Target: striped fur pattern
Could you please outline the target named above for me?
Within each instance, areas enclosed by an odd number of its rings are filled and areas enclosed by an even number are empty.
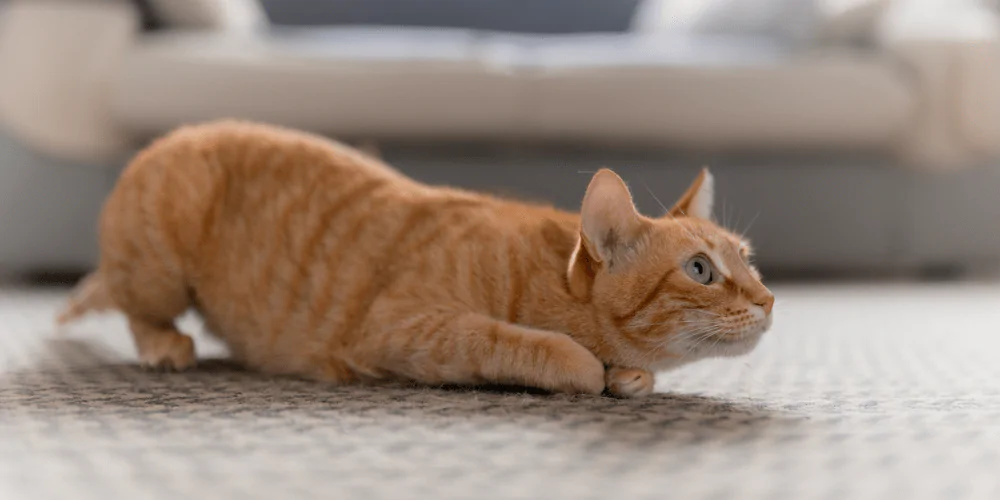
[[[252,369],[337,383],[401,380],[427,384],[514,384],[560,392],[640,396],[653,391],[653,372],[703,357],[748,353],[770,324],[773,297],[750,264],[747,242],[711,222],[712,177],[704,170],[679,203],[660,219],[637,214],[624,181],[607,169],[594,175],[579,214],[414,182],[368,154],[311,134],[258,124],[226,121],[184,127],[157,140],[133,159],[107,201],[100,220],[100,267],[81,285],[59,320],[65,324],[93,310],[116,309],[126,316],[143,365],[181,370],[196,364],[193,340],[176,328],[175,319],[189,309],[197,310],[211,333],[225,342],[234,358]],[[704,256],[719,281],[702,285],[689,275],[692,256]]]

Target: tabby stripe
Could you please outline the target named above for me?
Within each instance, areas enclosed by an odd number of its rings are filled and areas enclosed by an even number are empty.
[[[654,329],[658,329],[662,325],[681,314],[682,310],[678,309],[674,309],[676,310],[664,311],[662,315],[656,315],[642,330],[639,335],[646,339],[647,345],[660,342],[663,339],[657,339],[651,338]],[[626,336],[636,341],[635,336],[626,334],[628,332],[621,332]]]
[[[753,302],[753,295],[747,290],[740,286],[736,283],[730,280],[723,281],[723,286],[731,293],[735,295],[740,296],[752,302]]]
[[[657,296],[661,294],[669,278],[680,269],[676,267],[664,273],[655,286],[632,310],[623,315],[617,315],[613,317],[614,321],[619,324],[627,322],[631,320],[640,312],[649,306]]]
[[[459,317],[460,313],[438,313],[437,320],[432,327],[424,329],[424,333],[430,338],[426,342],[436,344],[433,349],[430,349],[430,357],[433,362],[438,365],[444,365],[449,362],[454,361],[454,349],[455,343],[448,341],[441,343],[442,338],[441,331],[444,326]],[[432,342],[430,339],[436,339]]]
[[[273,316],[268,347],[272,346],[282,328],[287,328],[292,316],[303,309],[309,310],[310,293],[303,294],[303,284],[310,276],[310,270],[314,265],[315,251],[327,225],[325,219],[312,216],[311,205],[315,205],[316,193],[325,187],[323,183],[313,180],[307,192],[297,197],[293,204],[294,210],[290,210],[290,214],[286,220],[281,221],[281,228],[285,229],[299,226],[299,222],[306,224],[311,223],[300,235],[304,235],[308,238],[301,247],[296,248],[295,239],[287,233],[283,239],[287,245],[285,254],[292,272],[288,282],[283,285],[285,300],[279,311]],[[293,222],[293,216],[305,214]],[[325,215],[329,210],[328,206],[321,214]],[[306,291],[310,291],[306,286]]]
[[[516,323],[519,315],[519,310],[523,292],[523,280],[521,276],[522,272],[520,268],[517,252],[515,251],[514,244],[509,243],[507,252],[509,283],[509,300],[507,310],[507,321],[511,323]]]
[[[382,247],[382,255],[372,259],[372,267],[375,271],[371,278],[363,281],[359,289],[351,290],[347,298],[347,304],[343,307],[344,315],[344,323],[340,331],[346,334],[356,331],[369,310],[371,305],[378,293],[385,285],[387,276],[391,274],[390,265],[400,245],[415,227],[419,226],[425,220],[436,215],[434,206],[420,205],[411,210],[389,243]],[[364,224],[356,224],[351,233],[345,239],[352,242],[356,241],[359,233]],[[367,217],[359,216],[359,222],[365,222]]]
[[[724,288],[731,293],[736,294],[734,295],[739,295],[743,293],[743,291],[735,282],[730,279],[726,279],[722,281],[722,283]]]
[[[228,193],[222,193],[230,184],[224,176],[221,182],[216,178],[216,182],[209,182],[209,191],[205,199],[213,201],[206,211],[201,221],[201,226],[198,239],[194,244],[197,245],[198,251],[203,252],[215,226],[218,218],[224,207],[224,202],[228,201]],[[226,171],[216,164],[214,165],[207,165],[206,168],[215,168],[225,176]],[[197,253],[194,249],[189,250]]]
[[[387,184],[385,179],[370,179],[362,182],[356,187],[339,198],[322,213],[321,220],[325,221],[366,196],[370,196],[373,192]],[[356,243],[355,239],[365,225],[366,219],[365,214],[356,214],[353,223],[344,235],[338,235],[335,246],[324,254],[324,259],[331,265],[324,266],[328,277],[337,271],[331,267],[340,263],[339,255],[349,246]],[[318,294],[311,298],[313,313],[309,326],[310,331],[314,331],[319,328],[324,320],[333,300],[334,290],[343,284],[331,279],[326,279],[322,282],[327,285],[318,290]],[[320,229],[319,233],[318,242],[313,245],[319,247],[325,239],[326,234]]]
[[[314,264],[313,260],[319,243],[324,235],[324,231],[328,226],[326,218],[330,212],[330,207],[323,208],[321,212],[312,218],[313,211],[311,210],[316,203],[316,193],[325,187],[322,182],[313,181],[307,193],[298,200],[298,205],[306,204],[305,210],[298,213],[305,213],[304,223],[311,223],[302,234],[306,236],[306,240],[299,249],[290,248],[288,256],[291,260],[290,265],[294,267],[295,273],[286,289],[286,298],[283,310],[286,314],[291,314],[294,304],[294,300],[302,290],[303,283],[310,275],[310,267]],[[284,323],[287,318],[282,318],[280,323]],[[292,227],[290,223],[282,227]],[[287,238],[288,242],[293,239]]]
[[[338,266],[342,261],[339,256],[357,242],[357,238],[368,224],[365,214],[356,214],[354,221],[348,229],[346,233],[338,236],[337,243],[327,255],[327,261],[331,265],[326,268],[327,273],[334,273],[338,270],[331,267]],[[335,289],[343,289],[345,284],[337,282],[332,279],[326,279],[327,286],[323,288],[314,303],[314,314],[310,326],[310,331],[314,331],[322,325],[321,321],[325,318],[332,305]],[[342,314],[346,315],[350,310],[342,307]],[[352,297],[346,297],[350,301]]]
[[[179,278],[169,271],[177,271],[173,266],[177,263],[176,249],[171,243],[167,230],[168,225],[165,219],[169,213],[171,197],[175,193],[165,193],[163,177],[159,175],[151,180],[156,182],[152,186],[145,182],[142,185],[142,197],[140,209],[144,218],[140,231],[144,238],[144,246],[143,250],[149,261],[156,262],[163,266],[160,274],[162,277],[162,271],[167,271],[170,276],[165,279],[177,279]],[[148,176],[142,179],[149,182]]]
[[[458,212],[452,212],[453,216],[447,223],[439,221],[429,233],[410,244],[397,250],[395,254],[396,256],[409,253],[419,253],[426,246],[441,238],[441,236],[447,232],[454,231],[458,223],[465,222],[465,220],[455,220],[454,214],[463,215]],[[441,216],[443,211],[460,207],[478,206],[482,204],[475,200],[448,200],[433,207]],[[467,229],[476,228],[472,224]]]

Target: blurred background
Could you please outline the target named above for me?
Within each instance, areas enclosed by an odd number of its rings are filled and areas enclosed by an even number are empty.
[[[208,498],[659,499],[999,499],[1000,467],[1000,180],[1000,0],[0,0],[0,273],[12,283],[0,284],[0,499]],[[51,322],[68,289],[23,284],[70,282],[97,262],[96,221],[102,203],[128,159],[153,138],[181,125],[220,118],[244,118],[305,129],[357,145],[374,146],[390,164],[419,180],[483,190],[577,209],[592,172],[608,166],[628,180],[641,212],[654,217],[675,200],[704,165],[716,174],[716,218],[754,241],[766,283],[777,296],[774,326],[748,357],[707,360],[657,375],[657,393],[640,400],[398,387],[332,386],[250,374],[214,359],[226,354],[189,316],[180,325],[197,338],[200,369],[170,375],[141,371],[124,318],[114,315],[91,318],[58,337]]]
[[[577,208],[590,174],[605,165],[628,180],[644,214],[662,212],[654,196],[667,203],[678,195],[704,164],[717,176],[717,218],[756,242],[759,263],[770,277],[866,277],[982,274],[1000,259],[1000,41],[1000,2],[985,0],[279,0],[0,0],[0,268],[10,275],[76,272],[91,267],[96,259],[94,222],[102,201],[128,157],[152,138],[185,123],[228,117],[253,119],[310,130],[353,143],[375,144],[390,164],[421,180],[485,190]]]

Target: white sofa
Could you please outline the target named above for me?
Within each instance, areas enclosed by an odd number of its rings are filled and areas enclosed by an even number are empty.
[[[808,35],[780,36],[727,32],[718,25],[737,21],[679,16],[677,0],[648,0],[637,10],[631,32],[539,35],[448,29],[362,26],[270,29],[262,7],[252,0],[149,0],[166,29],[143,31],[137,2],[122,0],[10,0],[0,15],[0,127],[28,156],[60,167],[102,169],[101,186],[113,181],[115,168],[146,139],[185,123],[222,117],[249,118],[303,128],[343,138],[405,142],[483,142],[565,144],[644,150],[651,148],[704,152],[861,151],[884,160],[878,169],[962,171],[1000,160],[1000,25],[996,8],[981,0],[817,0],[809,16],[781,22],[810,27]],[[69,265],[93,261],[92,238],[59,234],[80,244],[46,260],[37,258],[47,237],[25,247],[0,240],[0,266]],[[48,220],[50,227],[66,227],[94,216],[97,200],[61,221]],[[0,195],[0,209],[24,217],[34,212],[30,205],[13,206]],[[22,221],[18,230],[1,228],[33,240],[40,229]]]

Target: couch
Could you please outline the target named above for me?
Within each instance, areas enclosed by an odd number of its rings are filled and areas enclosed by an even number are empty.
[[[995,4],[984,0],[655,0],[617,2],[629,15],[614,17],[607,2],[578,2],[583,28],[535,21],[503,25],[505,15],[408,22],[398,9],[371,9],[378,1],[234,0],[10,0],[0,15],[0,267],[11,270],[86,268],[96,260],[94,224],[100,203],[129,155],[151,138],[181,124],[224,117],[253,119],[306,129],[348,141],[376,141],[387,160],[418,179],[542,199],[570,209],[578,204],[589,172],[606,165],[624,173],[645,212],[661,210],[655,198],[672,198],[703,163],[715,169],[722,200],[717,217],[756,241],[762,266],[775,269],[892,270],[950,267],[973,269],[1000,261],[1000,233],[990,229],[1000,213],[1000,22]],[[497,2],[470,0],[473,14]],[[436,2],[443,12],[459,3]]]

